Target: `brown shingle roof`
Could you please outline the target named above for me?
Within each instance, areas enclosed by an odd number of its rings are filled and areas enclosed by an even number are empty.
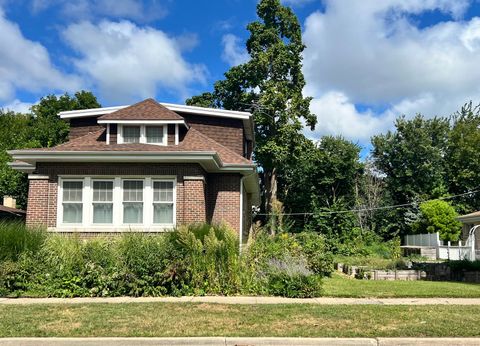
[[[119,152],[123,151],[128,152],[135,151],[158,152],[216,152],[220,158],[223,164],[252,164],[252,162],[212,139],[201,133],[194,128],[190,128],[185,136],[183,141],[178,145],[172,145],[164,146],[140,143],[110,144],[107,145],[105,141],[104,130],[93,132],[81,137],[79,137],[55,147],[34,149],[29,150],[43,152],[52,152],[59,151],[63,152],[90,151]]]
[[[100,120],[183,120],[183,117],[165,107],[154,100],[150,98],[145,100],[111,113],[103,115],[98,118]]]

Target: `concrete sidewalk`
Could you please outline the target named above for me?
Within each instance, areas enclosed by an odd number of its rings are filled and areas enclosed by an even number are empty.
[[[15,345],[30,346],[109,346],[117,345],[122,346],[187,346],[196,345],[205,346],[209,345],[216,346],[263,346],[267,345],[271,346],[275,345],[284,346],[288,345],[297,346],[307,346],[318,345],[322,346],[339,345],[381,346],[404,345],[443,345],[447,346],[466,345],[480,345],[480,338],[258,338],[216,337],[166,338],[114,338],[103,337],[99,338],[0,338],[0,346],[11,346]]]
[[[198,296],[194,297],[188,296],[182,297],[138,297],[140,298],[128,297],[96,298],[0,298],[0,305],[54,304],[61,304],[122,303],[206,303],[229,304],[243,304],[247,305],[260,304],[307,304],[330,305],[480,305],[480,298],[331,298],[327,297],[303,299],[297,298],[241,296]]]

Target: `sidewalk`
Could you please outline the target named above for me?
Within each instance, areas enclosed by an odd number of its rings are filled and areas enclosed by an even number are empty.
[[[195,297],[187,296],[182,297],[141,297],[137,298],[129,297],[95,298],[0,298],[0,305],[54,304],[68,304],[113,303],[206,303],[229,304],[243,304],[247,305],[258,304],[307,304],[330,305],[480,305],[480,298],[332,298],[328,297],[301,299],[297,298],[239,296],[199,296]]]
[[[443,345],[447,346],[464,345],[480,345],[480,338],[248,338],[226,337],[212,337],[200,338],[196,337],[188,338],[107,338],[104,337],[100,338],[0,338],[0,346],[11,346],[15,345],[30,346],[109,346],[117,345],[122,346],[165,346],[169,345],[174,346],[187,346],[196,345],[205,346],[209,345],[216,346],[254,346],[267,345],[271,346],[276,345],[282,346],[291,345],[296,346],[329,345],[359,345],[380,346],[403,345]]]

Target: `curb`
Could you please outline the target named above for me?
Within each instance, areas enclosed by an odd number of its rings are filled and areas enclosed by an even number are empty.
[[[126,303],[203,303],[226,304],[253,305],[258,304],[302,304],[325,305],[409,305],[413,306],[418,305],[480,305],[480,298],[373,298],[332,298],[328,297],[318,298],[304,298],[265,297],[245,296],[184,296],[182,297],[111,297],[107,298],[97,297],[91,298],[87,297],[77,298],[0,298],[0,305],[17,305],[40,304],[76,304],[107,303],[111,304]]]
[[[89,346],[109,346],[113,345],[126,346],[168,346],[187,346],[196,345],[205,346],[209,345],[214,346],[271,346],[275,345],[284,346],[288,345],[297,346],[308,346],[317,345],[321,346],[334,345],[352,345],[387,346],[398,345],[402,346],[411,345],[453,345],[480,345],[480,338],[260,338],[238,337],[221,337],[155,338],[128,338],[101,337],[97,338],[0,338],[0,346],[7,346],[19,345],[26,346],[78,346],[82,345]]]

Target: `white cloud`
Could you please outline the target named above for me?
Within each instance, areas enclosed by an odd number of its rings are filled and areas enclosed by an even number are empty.
[[[167,14],[167,10],[159,1],[155,0],[140,1],[134,0],[78,0],[74,1],[66,0],[33,0],[31,3],[31,9],[34,14],[45,10],[53,6],[59,7],[64,16],[78,20],[83,20],[92,19],[97,17],[121,18],[134,20],[138,22],[147,22],[162,18]]]
[[[17,25],[6,18],[0,7],[0,46],[3,47],[0,56],[0,102],[9,102],[14,98],[17,90],[22,90],[30,92],[37,92],[46,90],[71,91],[79,89],[81,84],[79,78],[71,75],[67,75],[58,70],[52,63],[48,52],[44,46],[39,43],[25,38]]]
[[[168,92],[176,93],[180,98],[186,96],[189,84],[195,82],[204,82],[205,68],[201,65],[190,64],[183,58],[180,45],[176,40],[163,32],[150,27],[140,27],[128,21],[115,22],[103,21],[98,24],[86,22],[69,25],[63,33],[66,42],[81,56],[73,61],[78,70],[90,77],[94,84],[98,86],[100,92],[108,101],[123,102],[133,101],[137,99],[155,96],[157,89],[162,88]]]
[[[23,113],[29,113],[30,109],[34,104],[34,103],[23,102],[17,99],[15,99],[15,100],[1,107],[5,110],[9,110],[14,112]]]
[[[313,132],[308,128],[304,128],[304,134],[311,139],[317,139],[323,135],[340,135],[348,139],[359,140],[367,143],[371,136],[377,132],[372,132],[373,129],[378,132],[382,132],[388,130],[393,124],[392,120],[395,119],[390,114],[382,117],[378,117],[370,110],[359,112],[344,93],[331,91],[311,101],[311,111],[317,115],[318,124]]]
[[[326,12],[315,12],[308,17],[305,23],[304,41],[307,46],[304,55],[304,71],[308,85],[306,92],[316,98],[312,103],[312,110],[323,110],[319,118],[319,127],[323,126],[331,133],[343,132],[347,137],[365,139],[369,135],[384,131],[395,117],[402,114],[410,116],[420,112],[428,116],[449,115],[470,99],[480,102],[480,70],[477,66],[480,59],[480,18],[474,18],[468,21],[459,20],[468,6],[468,1],[428,0],[390,0],[386,1],[368,0],[361,1],[325,0]],[[452,20],[419,29],[410,16],[433,10],[438,10],[450,16]],[[366,104],[387,109],[379,113],[372,112],[360,113],[356,111],[354,104]],[[328,118],[324,115],[328,109],[335,110],[350,122],[343,121],[334,111]]]
[[[250,59],[249,55],[245,49],[244,45],[241,44],[240,38],[232,34],[227,34],[222,37],[223,52],[222,53],[222,59],[226,62],[231,66],[235,66],[244,63]]]
[[[283,0],[281,1],[283,5],[289,6],[300,7],[312,2],[316,0]]]

